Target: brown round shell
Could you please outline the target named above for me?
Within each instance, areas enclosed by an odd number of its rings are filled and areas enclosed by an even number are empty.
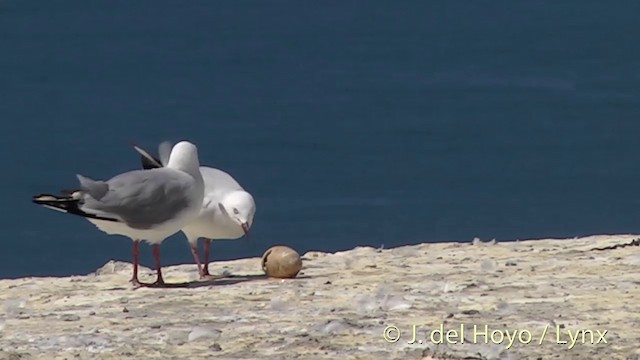
[[[302,266],[302,260],[299,254],[290,247],[280,245],[278,246],[274,246],[268,249],[262,256],[262,268],[267,276],[277,278],[292,278],[296,277]]]

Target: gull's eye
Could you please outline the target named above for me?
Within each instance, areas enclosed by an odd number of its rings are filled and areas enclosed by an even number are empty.
[[[238,208],[234,208],[233,210],[234,214],[238,215],[239,213],[240,212],[236,209]]]

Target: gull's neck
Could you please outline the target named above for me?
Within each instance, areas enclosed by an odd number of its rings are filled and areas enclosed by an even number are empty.
[[[195,176],[197,175],[201,177],[199,166],[200,168],[196,146],[192,144],[183,142],[176,145],[173,149],[166,167],[181,170]]]

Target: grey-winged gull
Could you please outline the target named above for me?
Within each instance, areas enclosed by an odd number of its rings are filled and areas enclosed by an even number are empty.
[[[105,233],[112,235],[120,235],[128,237],[133,241],[133,275],[131,281],[136,288],[142,285],[157,286],[164,285],[161,271],[160,254],[160,244],[168,237],[178,232],[200,214],[204,193],[204,183],[199,168],[198,149],[193,143],[183,141],[176,144],[166,155],[167,166],[160,168],[130,171],[118,175],[106,181],[98,181],[79,175],[80,189],[65,192],[63,196],[44,194],[34,196],[32,202],[59,211],[84,217]],[[138,246],[140,241],[146,241],[152,245],[157,271],[157,280],[151,284],[142,284],[138,279]]]

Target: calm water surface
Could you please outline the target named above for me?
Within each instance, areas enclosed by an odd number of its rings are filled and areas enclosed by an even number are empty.
[[[213,243],[213,260],[261,255],[271,245],[288,244],[302,253],[310,250],[333,251],[364,245],[391,247],[422,242],[470,241],[475,237],[500,240],[640,232],[638,133],[640,129],[639,2],[531,1],[510,2],[270,1],[28,1],[0,0],[0,146],[6,167],[1,178],[4,203],[0,249],[0,276],[88,274],[111,259],[130,261],[131,242],[123,237],[107,236],[82,219],[40,208],[30,202],[31,195],[76,186],[76,172],[99,180],[140,166],[132,142],[153,149],[159,141],[188,139],[198,144],[202,163],[229,171],[255,196],[258,209],[251,239]],[[162,244],[163,260],[166,265],[192,262],[185,238],[180,232]],[[152,266],[150,247],[143,246],[143,264]]]

